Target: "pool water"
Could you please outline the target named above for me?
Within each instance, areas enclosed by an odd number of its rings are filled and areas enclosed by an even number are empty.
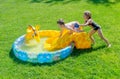
[[[29,41],[29,44],[23,43],[20,47],[19,46],[20,50],[22,50],[28,53],[41,53],[48,52],[48,51],[44,49],[44,42],[45,42],[47,38],[42,38],[41,37],[40,42],[38,42],[34,39]]]

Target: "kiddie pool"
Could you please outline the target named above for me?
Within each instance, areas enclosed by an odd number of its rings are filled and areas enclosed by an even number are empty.
[[[41,51],[37,53],[36,53],[32,51],[33,52],[28,52],[24,50],[20,49],[20,46],[24,43],[25,37],[25,35],[21,36],[13,43],[12,48],[15,56],[20,60],[29,62],[34,63],[49,63],[60,60],[64,59],[70,55],[72,53],[73,47],[74,46],[70,45],[62,49],[54,51]]]

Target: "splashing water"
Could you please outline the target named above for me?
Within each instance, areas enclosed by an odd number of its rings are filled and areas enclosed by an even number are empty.
[[[29,44],[27,44],[23,43],[19,48],[21,49],[19,50],[22,50],[28,53],[41,53],[48,52],[48,51],[44,49],[44,44],[47,38],[41,38],[39,43],[35,41],[37,40],[34,39],[29,41]]]

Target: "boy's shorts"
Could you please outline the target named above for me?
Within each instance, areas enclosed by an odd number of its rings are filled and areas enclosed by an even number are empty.
[[[75,28],[79,28],[79,24],[75,23],[74,26]]]

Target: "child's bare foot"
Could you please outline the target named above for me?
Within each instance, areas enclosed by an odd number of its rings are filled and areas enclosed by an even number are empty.
[[[110,48],[111,46],[111,44],[107,44],[109,45],[106,47]]]

